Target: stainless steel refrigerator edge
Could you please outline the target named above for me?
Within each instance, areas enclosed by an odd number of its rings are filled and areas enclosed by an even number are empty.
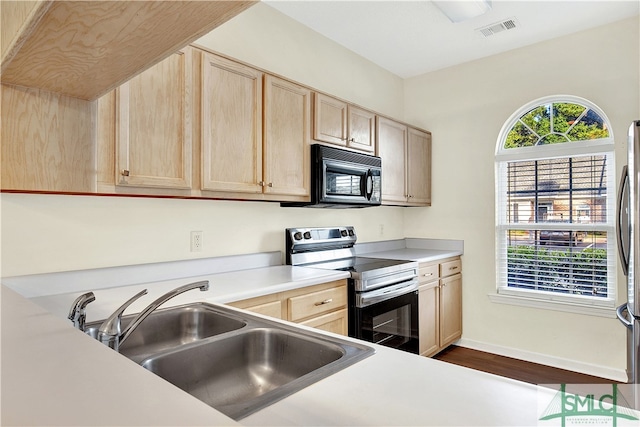
[[[639,221],[640,204],[638,191],[640,187],[640,120],[633,122],[629,128],[627,164],[623,170],[618,197],[617,226],[619,255],[627,280],[628,302],[617,308],[617,315],[620,320],[627,328],[627,373],[629,383],[640,384],[640,287],[638,271],[639,267],[638,256],[640,249],[639,243],[640,233],[638,229]],[[639,399],[636,395],[634,407],[638,407]]]

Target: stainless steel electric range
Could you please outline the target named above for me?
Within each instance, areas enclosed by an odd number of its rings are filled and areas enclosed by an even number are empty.
[[[418,354],[418,263],[414,261],[406,261],[356,256],[355,245],[357,238],[354,227],[348,226],[322,228],[289,228],[285,230],[286,252],[286,262],[290,265],[314,268],[346,271],[350,273],[348,281],[348,334],[352,337]]]

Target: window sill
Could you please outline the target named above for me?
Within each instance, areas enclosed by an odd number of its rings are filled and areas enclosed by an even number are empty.
[[[522,306],[526,307],[544,309],[572,313],[609,318],[616,318],[615,305],[612,301],[610,305],[593,305],[543,299],[529,297],[525,296],[506,294],[491,293],[487,295],[492,302],[497,303]]]

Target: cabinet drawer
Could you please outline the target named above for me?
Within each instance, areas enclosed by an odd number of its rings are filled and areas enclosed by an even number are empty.
[[[283,312],[283,302],[279,299],[277,294],[270,294],[262,296],[233,302],[229,303],[231,306],[264,315],[286,320],[286,312]]]
[[[290,298],[288,300],[289,320],[294,321],[332,311],[338,309],[346,307],[347,299],[346,286],[341,286]]]
[[[419,283],[422,284],[430,282],[437,279],[439,276],[439,264],[432,264],[434,265],[420,266],[419,271],[418,277],[419,279]]]
[[[244,309],[256,313],[272,317],[279,319],[282,319],[282,314],[281,301],[275,301],[248,307]]]
[[[456,274],[461,272],[461,259],[457,259],[452,261],[446,262],[440,264],[440,277],[446,277],[451,275]]]

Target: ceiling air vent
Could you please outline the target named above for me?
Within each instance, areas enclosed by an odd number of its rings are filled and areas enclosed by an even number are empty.
[[[494,35],[501,32],[518,28],[520,26],[518,22],[515,18],[511,18],[506,20],[491,24],[484,27],[479,28],[475,30],[478,34],[486,38]]]

